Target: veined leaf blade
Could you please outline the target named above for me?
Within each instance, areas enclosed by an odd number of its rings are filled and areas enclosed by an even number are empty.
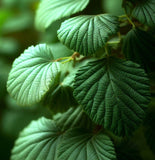
[[[106,58],[89,63],[88,64],[80,68],[75,77],[74,91],[73,93],[76,99],[93,121],[98,124],[102,125],[106,128],[109,129],[118,135],[129,135],[142,121],[145,115],[145,109],[149,102],[150,97],[148,79],[143,69],[141,69],[139,65],[134,63],[130,61],[126,61],[114,58]]]
[[[60,67],[58,62],[52,62],[53,58],[53,56],[50,49],[45,44],[41,44],[39,45],[30,47],[14,61],[11,71],[10,71],[7,83],[7,89],[11,96],[15,99],[16,99],[19,104],[24,105],[31,105],[40,101],[49,89],[52,81],[60,71]]]
[[[99,15],[92,15],[94,16],[89,15],[79,16],[72,18],[69,19],[62,23],[61,27],[58,31],[58,37],[63,44],[77,52],[78,52],[83,55],[90,55],[94,53],[99,49],[103,47],[108,40],[112,35],[117,33],[119,26],[118,17],[107,14],[101,14]]]
[[[116,160],[116,157],[114,147],[112,142],[108,136],[101,133],[99,134],[93,135],[89,130],[83,129],[72,129],[65,133],[63,141],[61,145],[60,146],[58,154],[58,160],[62,160],[60,159],[67,160],[82,160],[80,159],[89,160]]]
[[[42,0],[42,2],[40,4],[36,14],[35,21],[36,27],[41,30],[43,30],[47,28],[52,23],[57,20],[71,15],[81,11],[86,7],[89,2],[89,0]]]

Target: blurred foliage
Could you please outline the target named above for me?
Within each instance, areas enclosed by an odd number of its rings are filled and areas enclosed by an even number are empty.
[[[45,43],[50,44],[53,48],[53,52],[62,51],[66,50],[67,48],[58,42],[57,31],[64,19],[55,22],[43,33],[36,30],[34,26],[34,21],[35,11],[38,5],[40,0],[1,0],[0,3],[0,100],[1,104],[0,111],[0,160],[8,160],[10,156],[10,150],[12,149],[14,141],[17,137],[20,131],[32,120],[37,119],[42,116],[50,117],[52,113],[48,109],[44,107],[40,104],[38,104],[30,108],[24,107],[20,107],[8,94],[6,90],[6,83],[7,79],[13,60],[17,57],[27,48],[32,45],[35,45],[39,43]],[[155,139],[154,119],[155,115],[154,106],[154,101],[151,105],[151,108],[148,114],[149,119],[145,123],[145,127],[136,133],[132,140],[131,139],[132,143],[127,142],[117,144],[116,150],[119,154],[118,160],[124,160],[128,158],[130,160],[136,159],[151,160],[155,159],[154,153],[155,149],[154,143],[151,143],[150,138],[151,136]],[[89,13],[90,8],[93,6],[94,13],[102,12],[106,12],[111,13],[115,15],[121,15],[125,13],[121,7],[122,0],[97,0],[102,5],[98,6],[94,6],[94,0],[92,0],[85,12]],[[151,82],[152,86],[151,87],[152,95],[154,95],[154,82],[152,77]],[[132,154],[126,152],[129,147]],[[136,154],[141,152],[141,158]],[[149,130],[151,135],[148,135],[148,131]],[[137,144],[132,146],[133,143]],[[56,56],[59,57],[60,55]],[[145,144],[148,143],[148,145]]]
[[[1,0],[0,3],[0,100],[1,104],[0,113],[0,159],[5,160],[10,159],[10,152],[13,146],[14,142],[18,135],[21,130],[27,125],[28,125],[31,120],[36,119],[42,116],[48,117],[52,115],[49,110],[44,108],[39,104],[30,108],[24,107],[20,107],[8,94],[6,90],[6,83],[8,76],[9,71],[10,71],[13,60],[21,54],[25,48],[29,46],[34,45],[40,42],[40,41],[49,42],[56,38],[56,32],[53,39],[51,37],[47,38],[48,33],[43,34],[36,31],[34,27],[34,19],[35,11],[37,7],[39,0]]]

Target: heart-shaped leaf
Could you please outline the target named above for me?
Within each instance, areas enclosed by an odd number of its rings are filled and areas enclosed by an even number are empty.
[[[76,127],[85,127],[89,125],[87,123],[89,119],[84,112],[83,112],[81,107],[77,107],[79,108],[71,108],[66,112],[62,114],[58,114],[54,116],[53,120],[48,119],[44,118],[43,117],[35,121],[32,121],[19,135],[18,139],[17,139],[13,148],[12,153],[11,160],[22,160],[20,159],[29,160],[58,160],[58,156],[57,154],[59,150],[60,143],[62,143],[63,139],[63,134],[69,130]],[[90,126],[88,128],[92,126],[90,124]]]
[[[56,126],[55,121],[44,118],[40,118],[39,120],[31,122],[30,125],[21,132],[18,139],[16,140],[15,145],[12,151],[12,153],[11,160],[22,160],[20,159],[29,160],[56,160],[57,158],[57,148],[59,143],[61,139],[61,130]]]
[[[99,15],[93,16],[89,15],[79,16],[72,18],[69,19],[62,23],[62,24],[59,30],[58,31],[58,37],[63,44],[64,44],[75,51],[79,52],[79,53],[87,56],[87,55],[95,53],[98,49],[103,47],[111,35],[115,34],[118,30],[119,26],[118,18],[115,16],[114,16],[107,14],[101,14]]]
[[[74,91],[74,95],[76,99],[93,121],[100,125],[104,125],[105,128],[109,129],[118,135],[127,135],[133,131],[142,121],[145,114],[144,109],[148,106],[150,94],[149,91],[148,79],[143,69],[141,69],[139,65],[134,63],[130,61],[126,61],[114,58],[110,58],[106,58],[90,62],[86,65],[81,67],[78,71],[75,78]]]
[[[83,10],[87,5],[89,2],[89,0],[42,0],[37,11],[35,21],[36,27],[41,30],[43,30],[47,28],[53,22],[64,17],[66,17],[76,13]]]
[[[39,45],[30,47],[14,61],[11,71],[9,75],[7,85],[7,89],[11,96],[15,99],[16,99],[19,104],[24,105],[31,105],[40,101],[49,89],[52,81],[59,75],[60,71],[60,64],[57,62],[52,62],[53,58],[53,56],[50,49],[45,44],[41,44]]]
[[[93,135],[89,130],[83,129],[72,129],[65,133],[62,143],[60,145],[58,153],[58,160],[116,160],[116,157],[113,143],[112,142],[108,136],[101,133]]]

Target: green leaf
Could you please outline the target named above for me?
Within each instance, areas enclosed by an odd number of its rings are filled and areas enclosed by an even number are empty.
[[[16,99],[19,104],[24,105],[31,105],[40,101],[49,89],[52,81],[54,81],[55,77],[59,75],[60,69],[60,64],[57,62],[52,62],[53,58],[53,56],[50,49],[45,44],[41,44],[39,45],[30,47],[14,61],[11,72],[10,73],[8,78],[7,87],[8,92],[9,92],[14,99]]]
[[[116,157],[113,143],[112,142],[108,136],[101,133],[94,135],[88,130],[84,129],[72,129],[65,133],[62,143],[60,145],[58,153],[58,160],[104,160],[116,160]]]
[[[132,16],[137,19],[142,23],[147,25],[151,27],[155,26],[155,1],[153,0],[144,0],[142,1],[136,5],[135,6],[133,10],[132,11]]]
[[[58,128],[53,120],[50,120],[43,117],[36,121],[32,121],[28,127],[23,130],[20,134],[18,139],[16,140],[15,145],[12,151],[12,153],[11,160],[22,160],[20,159],[29,160],[56,160],[57,156],[57,148],[61,138],[61,134],[62,134],[59,128]]]
[[[71,61],[70,63],[66,63],[61,65],[61,71],[60,75],[57,76],[52,83],[50,88],[46,95],[45,96],[43,100],[43,103],[50,106],[52,111],[57,112],[62,112],[66,111],[69,107],[77,106],[77,102],[73,96],[73,83],[76,71],[77,71],[77,68],[73,68],[73,64]]]
[[[118,31],[119,25],[118,18],[115,16],[114,16],[107,14],[102,14],[94,16],[90,15],[79,16],[72,18],[71,18],[62,23],[62,24],[59,30],[58,31],[58,37],[62,43],[69,47],[71,49],[80,53],[81,54],[86,55],[86,56],[94,53],[99,49],[103,47],[110,37]]]
[[[43,102],[44,104],[49,106],[53,112],[63,112],[67,110],[68,108],[77,106],[78,104],[74,97],[73,96],[73,90],[74,78],[76,73],[80,66],[81,66],[87,63],[85,62],[90,60],[83,60],[82,62],[78,62],[78,60],[74,65],[74,62],[65,63],[61,65],[61,71],[60,75],[57,76],[52,83],[50,88],[46,95],[44,97]]]
[[[41,30],[43,30],[50,26],[49,25],[55,21],[64,17],[66,17],[81,11],[86,7],[89,2],[89,0],[42,0],[40,4],[36,14],[35,21],[36,27]]]
[[[60,127],[62,131],[64,131],[69,128],[77,127],[81,128],[79,127],[89,128],[90,130],[92,123],[92,122],[83,110],[81,106],[80,106],[75,109],[76,108],[71,108],[66,112],[62,114],[59,113],[57,114],[53,117],[54,121],[56,121],[56,124]]]
[[[84,127],[88,126],[89,129],[91,126],[91,122],[89,126],[87,122],[90,122],[88,116],[83,112],[81,107],[77,107],[79,108],[71,108],[66,112],[62,114],[58,114],[53,117],[53,121],[42,117],[36,121],[33,121],[20,133],[18,138],[15,143],[12,153],[11,159],[14,160],[22,160],[20,159],[29,160],[57,160],[57,153],[59,149],[59,144],[62,143],[63,139],[63,135],[66,131],[76,127]]]
[[[63,57],[68,57],[72,55],[73,53],[73,51],[72,51],[66,47],[66,46],[59,42],[58,43],[54,43],[50,45],[51,47],[51,49],[53,53],[54,59],[57,59]]]
[[[141,30],[137,28],[130,30],[126,35],[123,42],[123,51],[125,55],[128,60],[131,60],[135,62],[140,64],[141,65],[148,71],[154,70],[154,66],[153,68],[155,61],[154,57],[155,45],[155,40],[153,36],[147,32]]]
[[[94,122],[101,125],[104,125],[105,128],[109,129],[113,132],[118,135],[128,135],[141,123],[143,118],[145,114],[144,110],[149,102],[150,95],[149,90],[148,79],[143,69],[141,69],[139,65],[134,63],[130,61],[126,61],[118,59],[112,57],[110,58],[105,58],[98,60],[90,62],[86,65],[81,67],[78,71],[75,78],[74,90],[73,94],[79,103]]]

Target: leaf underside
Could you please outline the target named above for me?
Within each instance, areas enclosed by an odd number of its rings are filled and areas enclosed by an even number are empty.
[[[71,15],[81,11],[86,7],[89,2],[89,0],[42,0],[37,11],[35,19],[35,24],[38,29],[43,30],[50,26],[50,24],[57,20]]]
[[[143,69],[141,69],[139,65],[134,63],[130,61],[126,61],[114,58],[106,58],[88,63],[88,64],[80,68],[75,77],[74,91],[73,93],[76,99],[93,121],[98,124],[102,125],[106,128],[111,130],[114,133],[118,135],[128,135],[141,123],[143,118],[145,114],[144,110],[149,102],[149,96],[150,98],[149,90],[148,79]]]
[[[89,15],[79,16],[72,18],[69,19],[62,23],[61,27],[60,28],[58,31],[58,37],[63,44],[64,44],[75,51],[79,52],[79,53],[87,56],[88,55],[95,53],[98,49],[102,48],[110,37],[111,36],[115,34],[118,30],[119,26],[118,18],[115,16],[114,16],[107,14],[102,14],[94,16]]]
[[[15,99],[16,99],[19,104],[24,105],[31,105],[36,103],[40,101],[49,89],[52,81],[60,71],[60,67],[58,62],[52,62],[53,58],[53,56],[50,49],[45,44],[41,44],[39,45],[30,47],[14,61],[11,71],[9,75],[7,85],[7,89],[11,96]]]

